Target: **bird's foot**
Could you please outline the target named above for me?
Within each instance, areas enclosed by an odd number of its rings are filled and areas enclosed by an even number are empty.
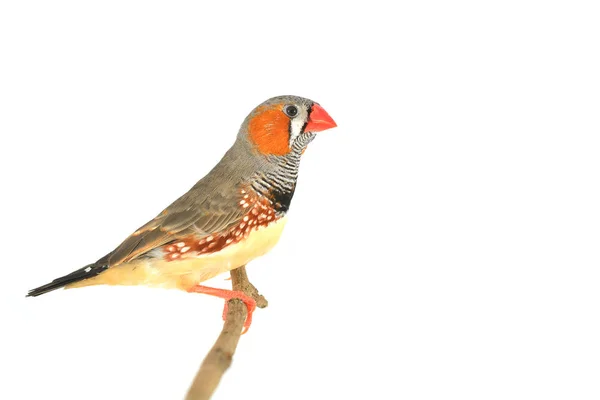
[[[191,292],[207,294],[225,299],[225,304],[223,312],[223,320],[225,320],[228,312],[228,301],[232,299],[240,299],[247,306],[247,316],[244,325],[244,329],[242,334],[245,334],[248,330],[252,322],[252,317],[253,313],[256,308],[256,301],[251,297],[240,291],[235,291],[224,289],[214,288],[200,285],[196,285],[187,291]]]

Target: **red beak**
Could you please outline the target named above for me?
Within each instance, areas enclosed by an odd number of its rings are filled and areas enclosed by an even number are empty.
[[[306,132],[317,132],[332,128],[338,126],[335,122],[323,108],[319,105],[315,103],[312,107],[309,118],[308,122],[304,130]]]

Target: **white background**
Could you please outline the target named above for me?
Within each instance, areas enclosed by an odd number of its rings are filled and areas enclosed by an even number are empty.
[[[195,183],[218,161],[234,139],[239,125],[254,106],[274,95],[295,94],[319,101],[340,126],[319,135],[306,152],[286,231],[275,250],[248,266],[251,279],[271,303],[267,309],[257,311],[251,331],[242,338],[232,365],[214,399],[374,398],[379,399],[600,399],[600,192],[599,188],[600,16],[592,1],[412,2],[408,3],[293,1],[282,2],[14,1],[0,5],[0,114],[2,194],[1,339],[1,399],[181,399],[221,327],[221,299],[158,289],[98,287],[56,292],[37,298],[24,298],[26,291],[98,259]],[[213,283],[225,287],[230,284],[218,277]]]

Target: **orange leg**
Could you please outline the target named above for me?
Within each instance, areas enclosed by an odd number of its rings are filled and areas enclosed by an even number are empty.
[[[232,290],[214,288],[200,285],[196,285],[189,289],[188,292],[202,293],[218,297],[225,299],[225,306],[223,312],[223,318],[225,321],[228,310],[228,300],[236,298],[242,300],[247,308],[247,317],[244,324],[244,330],[242,334],[246,333],[251,325],[253,312],[256,308],[256,301],[251,297],[240,291],[230,291]]]

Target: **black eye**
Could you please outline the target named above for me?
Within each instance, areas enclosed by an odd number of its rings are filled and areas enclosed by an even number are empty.
[[[296,106],[292,105],[289,105],[284,108],[284,110],[285,114],[290,117],[292,118],[296,116],[298,114],[298,110]]]

